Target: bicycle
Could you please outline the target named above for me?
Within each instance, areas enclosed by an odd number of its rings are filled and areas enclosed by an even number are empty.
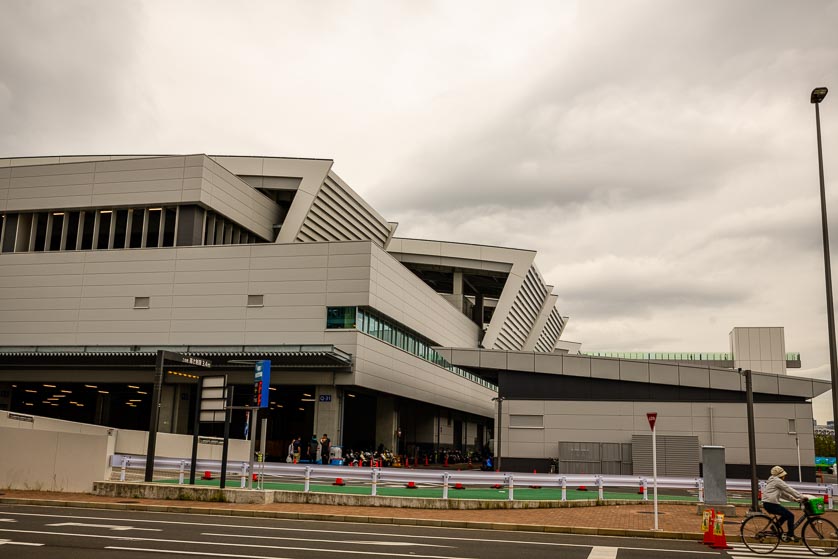
[[[803,543],[813,554],[826,557],[834,555],[838,552],[838,527],[828,519],[822,517],[822,498],[819,503],[821,512],[816,512],[815,507],[818,499],[804,499],[803,504],[804,514],[797,519],[793,526],[795,531],[802,525],[801,535]],[[746,547],[753,552],[759,554],[765,554],[773,552],[778,546],[784,533],[779,523],[779,516],[760,512],[752,515],[742,522],[740,529],[741,538]]]

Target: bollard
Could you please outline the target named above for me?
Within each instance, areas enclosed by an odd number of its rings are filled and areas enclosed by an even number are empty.
[[[126,474],[127,466],[129,459],[129,457],[123,457],[122,462],[122,464],[120,474],[120,481],[126,481]]]
[[[240,488],[243,489],[246,487],[248,464],[246,463],[242,463],[242,467],[240,475]]]
[[[648,481],[646,478],[642,478],[641,480],[643,491],[643,499],[644,501],[648,501]]]
[[[704,501],[704,486],[703,479],[699,477],[696,481],[696,483],[698,491],[698,501],[701,503],[705,502]]]
[[[561,477],[561,501],[567,501],[567,482],[566,477]]]
[[[310,492],[310,479],[311,469],[310,465],[305,467],[304,476],[304,492],[306,493]]]
[[[833,505],[834,497],[833,499],[834,486],[831,484],[827,486],[828,508],[829,510],[833,510]]]
[[[514,498],[514,479],[512,475],[508,475],[506,478],[509,492],[508,493],[508,500],[513,502]]]
[[[600,476],[596,476],[595,480],[598,487],[598,499],[600,500],[604,500],[604,485],[603,478]]]
[[[179,485],[183,485],[184,483],[185,463],[185,461],[181,461],[180,463],[179,478],[179,482],[178,480]]]
[[[372,471],[371,478],[371,484],[372,482],[371,491],[371,496],[375,497],[376,495],[377,497],[377,486],[379,470],[375,469]]]
[[[448,472],[444,472],[443,475],[443,500],[447,500],[448,498],[449,486],[449,479],[450,475]]]

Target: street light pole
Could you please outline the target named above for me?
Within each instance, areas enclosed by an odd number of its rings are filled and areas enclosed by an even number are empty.
[[[760,512],[758,491],[757,464],[755,438],[755,424],[752,377],[752,371],[739,368],[738,370],[740,374],[744,373],[746,390],[747,420],[751,486],[751,510],[754,514]]]
[[[823,163],[819,106],[829,91],[826,87],[818,87],[812,91],[810,101],[815,107],[817,142],[819,171],[822,226],[827,311],[830,361],[830,369],[832,388],[833,420],[838,422],[838,352],[836,344],[834,310],[828,232],[827,212]]]

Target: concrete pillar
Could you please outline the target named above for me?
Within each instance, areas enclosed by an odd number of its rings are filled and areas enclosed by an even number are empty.
[[[463,273],[460,271],[453,271],[453,289],[452,293],[455,295],[463,295]]]
[[[202,244],[202,240],[204,228],[204,210],[196,206],[180,206],[177,222],[176,246],[198,246]],[[213,244],[208,242],[205,244]]]
[[[168,385],[164,384],[162,388],[161,407],[159,417],[158,431],[165,433],[173,433],[173,415],[175,407],[175,401],[176,391],[174,385]]]
[[[377,449],[379,444],[383,444],[385,448],[395,452],[397,447],[397,433],[399,426],[399,416],[396,407],[396,400],[392,397],[378,396],[376,406],[376,422],[375,445]]]
[[[315,389],[315,400],[314,430],[318,438],[324,433],[328,434],[332,445],[337,445],[342,444],[341,420],[342,410],[342,391],[335,386],[317,386]]]

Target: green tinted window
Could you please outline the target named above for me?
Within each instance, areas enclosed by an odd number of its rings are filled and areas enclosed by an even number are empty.
[[[356,307],[327,307],[327,329],[350,329],[356,327]]]

